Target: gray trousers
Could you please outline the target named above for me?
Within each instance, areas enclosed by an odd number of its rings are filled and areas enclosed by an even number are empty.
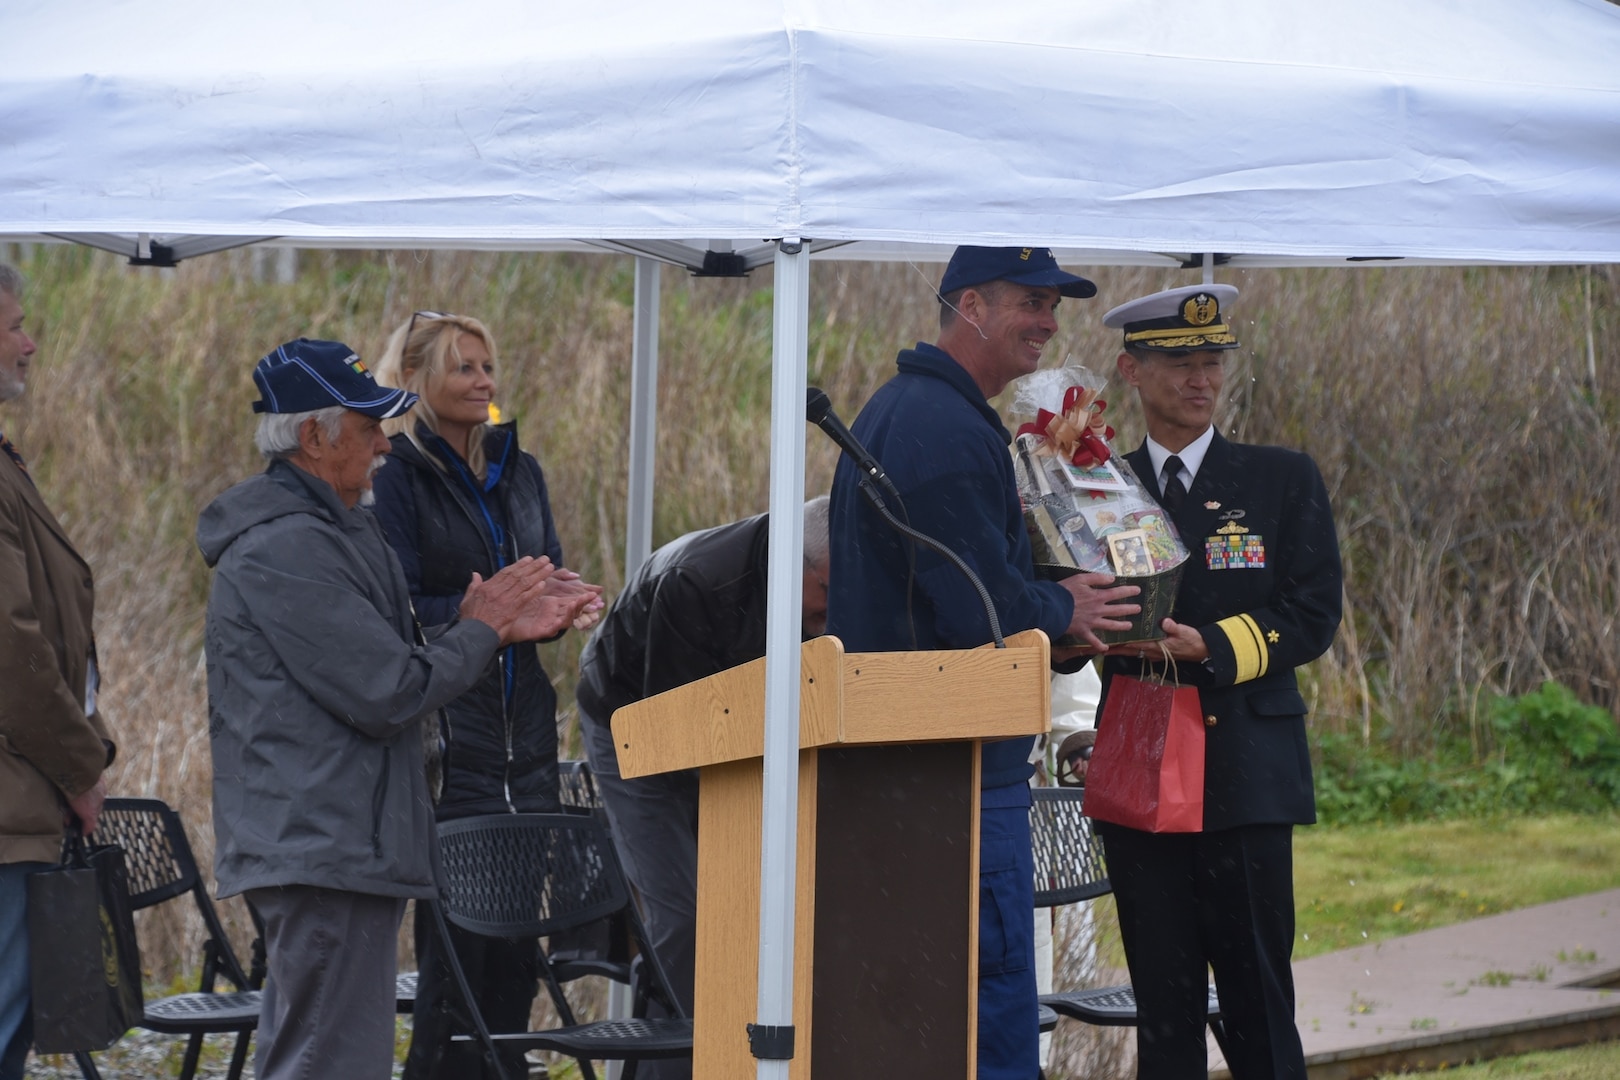
[[[670,981],[672,990],[690,1017],[692,1011],[695,975],[695,936],[697,893],[698,778],[695,769],[628,780],[620,777],[610,729],[581,710],[579,715],[588,759],[611,823],[614,846],[637,894],[652,946]],[[691,1076],[691,1062],[686,1060],[649,1060],[641,1063],[636,1076],[649,1080],[684,1080]]]
[[[263,917],[269,971],[263,994],[254,1068],[258,1080],[309,1080],[320,1076],[351,1080],[386,1080],[391,1076],[394,1056],[397,936],[406,903],[403,899],[304,886],[250,889],[245,896]]]

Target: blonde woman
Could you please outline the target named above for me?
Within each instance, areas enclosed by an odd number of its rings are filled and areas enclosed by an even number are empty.
[[[388,425],[393,450],[374,479],[375,510],[404,571],[422,625],[450,622],[474,572],[486,578],[522,556],[546,556],[559,567],[564,559],[538,460],[518,447],[515,425],[491,423],[497,360],[496,342],[483,322],[466,316],[420,311],[393,332],[376,373],[379,382],[420,394],[416,409]],[[558,811],[556,694],[532,643],[502,649],[477,685],[447,708],[448,727],[438,820],[481,814]],[[404,1075],[412,1080],[487,1075],[478,1044],[451,1045],[451,1034],[470,1030],[431,920],[417,919],[416,936],[420,977],[413,1037]],[[490,939],[451,927],[451,937],[490,1028],[496,1031],[525,1031],[539,976],[536,942]],[[584,630],[599,617],[600,600],[575,625]],[[521,1052],[505,1064],[509,1075],[525,1075]],[[558,571],[575,588],[588,588],[572,574]]]

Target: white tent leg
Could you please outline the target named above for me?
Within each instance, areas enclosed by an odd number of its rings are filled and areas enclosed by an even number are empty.
[[[654,485],[661,264],[652,258],[636,257],[634,286],[634,310],[630,410],[629,471],[626,529],[625,576],[627,581],[650,555],[654,506]],[[610,1018],[629,1017],[633,1002],[630,987],[611,981],[608,990],[607,1013]],[[605,1080],[618,1080],[624,1067],[621,1061],[606,1062]]]
[[[651,554],[657,424],[656,404],[657,398],[661,263],[651,258],[637,257],[635,266],[633,340],[630,411],[629,480],[626,533],[625,575],[626,581]]]
[[[798,778],[800,648],[803,568],[802,505],[804,500],[805,414],[810,247],[796,240],[783,240],[775,257],[768,601],[759,962],[757,1024],[781,1028],[792,1024],[793,937]],[[790,1061],[761,1058],[757,1070],[758,1080],[787,1080]]]

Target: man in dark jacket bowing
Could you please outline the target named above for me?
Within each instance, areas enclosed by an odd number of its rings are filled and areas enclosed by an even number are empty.
[[[694,995],[697,879],[698,770],[685,770],[626,780],[620,777],[610,725],[615,709],[765,656],[769,518],[763,514],[683,536],[658,549],[630,578],[582,653],[577,698],[586,751],[613,826],[614,843],[640,898],[654,948],[684,1009],[691,1015]],[[828,591],[828,498],[821,496],[807,501],[803,513],[802,631],[806,640],[824,633]],[[637,1075],[666,1080],[691,1075],[691,1061],[644,1061]]]
[[[1295,669],[1328,649],[1340,620],[1342,579],[1336,534],[1324,482],[1309,456],[1282,448],[1228,443],[1212,426],[1230,352],[1239,346],[1225,319],[1238,290],[1212,284],[1167,290],[1118,306],[1105,316],[1105,325],[1124,331],[1118,373],[1135,389],[1143,410],[1148,438],[1126,460],[1167,509],[1190,553],[1171,617],[1162,623],[1176,683],[1197,688],[1206,730],[1202,832],[1153,834],[1100,822],[1139,1013],[1137,1075],[1145,1080],[1189,1080],[1206,1076],[1207,971],[1212,968],[1225,1023],[1230,1070],[1240,1080],[1305,1077],[1305,1065],[1295,1023],[1290,958],[1294,934],[1291,852],[1292,827],[1315,821],[1311,768]],[[1113,649],[1104,667],[1104,702],[1121,675],[1164,674],[1160,642]]]
[[[993,599],[1004,633],[1040,628],[1053,638],[1072,632],[1101,650],[1096,631],[1129,628],[1124,619],[1138,611],[1135,586],[1113,586],[1109,575],[1078,575],[1062,582],[1036,581],[1008,446],[1011,437],[988,402],[1013,379],[1036,370],[1045,345],[1057,330],[1054,312],[1062,297],[1090,298],[1097,291],[1091,282],[1060,269],[1048,249],[959,247],[940,281],[940,332],[936,343],[902,351],[896,376],[876,392],[854,423],[853,432],[884,468],[900,495],[912,527],[944,543],[971,565]],[[977,1073],[981,1080],[1034,1080],[1039,1071],[1036,979],[1033,966],[1033,872],[1028,819],[1031,737],[985,744],[981,775]],[[852,652],[975,648],[993,639],[978,593],[946,559],[893,533],[858,492],[856,471],[846,458],[838,464],[832,492],[832,586],[828,628]]]

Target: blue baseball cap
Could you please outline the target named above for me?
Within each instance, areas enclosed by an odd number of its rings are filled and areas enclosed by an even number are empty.
[[[259,361],[252,374],[262,398],[252,404],[254,413],[300,413],[340,406],[380,419],[398,416],[409,410],[418,400],[418,394],[379,385],[354,350],[342,343],[301,338],[278,347]]]
[[[1061,270],[1048,247],[996,247],[958,246],[946,268],[938,290],[942,297],[962,289],[996,280],[1003,280],[1022,285],[1057,288],[1060,295],[1073,298],[1089,298],[1096,294],[1097,288],[1090,280]]]

